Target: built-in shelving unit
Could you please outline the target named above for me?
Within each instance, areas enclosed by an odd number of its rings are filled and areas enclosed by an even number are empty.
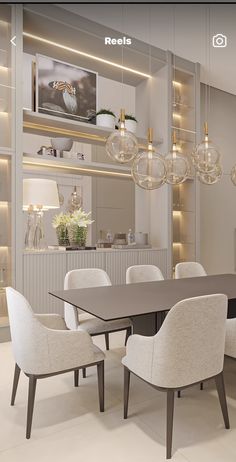
[[[191,154],[198,139],[198,133],[199,103],[196,97],[199,85],[198,67],[195,65],[192,70],[180,66],[173,63],[172,119],[172,132],[175,131],[177,138],[179,151],[188,158],[189,164],[191,166]],[[173,212],[172,223],[172,259],[173,271],[177,262],[190,261],[195,261],[197,257],[197,244],[196,240],[197,228],[197,197],[195,173],[192,167],[189,179],[182,184],[173,186],[172,191],[172,208]]]

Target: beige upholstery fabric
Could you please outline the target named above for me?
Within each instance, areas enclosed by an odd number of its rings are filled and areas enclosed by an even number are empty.
[[[236,318],[232,319],[227,319],[226,324],[226,335],[225,350],[225,354],[234,358],[236,358]]]
[[[121,329],[125,329],[133,325],[129,319],[119,320],[108,322],[103,321],[74,307],[66,303],[64,305],[64,315],[66,324],[69,329],[74,330],[78,329],[79,326],[91,334],[91,335],[115,331]],[[104,270],[96,268],[88,268],[86,269],[78,269],[68,272],[65,277],[64,285],[64,289],[77,289],[93,287],[110,286],[111,284],[110,278]]]
[[[146,282],[164,280],[164,279],[163,275],[161,271],[157,266],[153,265],[135,265],[130,267],[129,267],[126,272],[126,283],[128,284],[133,283]]]
[[[146,337],[135,335],[129,337],[127,344],[127,353],[121,362],[133,372],[150,383],[160,387],[169,388],[176,388],[189,385],[220,373],[223,368],[227,307],[227,297],[222,294],[217,294],[187,299],[179,302],[171,309],[158,333],[153,337]]]
[[[183,263],[178,263],[175,267],[175,278],[177,279],[182,278],[195,277],[202,276],[206,276],[207,274],[203,267],[200,263],[196,262],[181,262]]]
[[[38,375],[51,373],[78,367],[104,359],[104,353],[93,345],[92,339],[88,333],[80,329],[75,332],[66,329],[63,319],[56,315],[35,315],[26,299],[18,292],[12,288],[8,287],[6,291],[10,324],[11,335],[15,360],[18,365],[25,373]]]

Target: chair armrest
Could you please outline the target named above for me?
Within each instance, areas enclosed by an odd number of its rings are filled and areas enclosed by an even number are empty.
[[[46,327],[52,329],[63,330],[67,330],[67,327],[63,318],[58,314],[36,314],[36,318]]]
[[[128,340],[126,350],[126,356],[122,360],[123,365],[127,367],[136,374],[144,379],[144,380],[151,381],[152,372],[153,352],[153,346],[154,344],[153,337],[149,337],[140,335],[131,335]]]
[[[103,360],[105,356],[104,356],[103,352],[95,347],[90,336],[86,331],[80,330],[76,331],[66,330],[54,330],[45,328],[47,329],[48,352],[50,360],[50,365],[52,372],[66,370],[71,368],[78,367],[98,361]]]

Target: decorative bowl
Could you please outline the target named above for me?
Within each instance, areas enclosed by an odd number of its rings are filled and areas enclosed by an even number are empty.
[[[53,149],[61,151],[70,151],[73,145],[73,140],[69,138],[58,138],[60,137],[51,139],[51,144],[53,148]]]

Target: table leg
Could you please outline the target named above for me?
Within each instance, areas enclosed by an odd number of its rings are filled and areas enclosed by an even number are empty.
[[[148,336],[152,336],[156,334],[160,328],[164,320],[165,316],[165,312],[159,312],[151,314],[138,316],[132,318],[133,326],[133,333]]]

